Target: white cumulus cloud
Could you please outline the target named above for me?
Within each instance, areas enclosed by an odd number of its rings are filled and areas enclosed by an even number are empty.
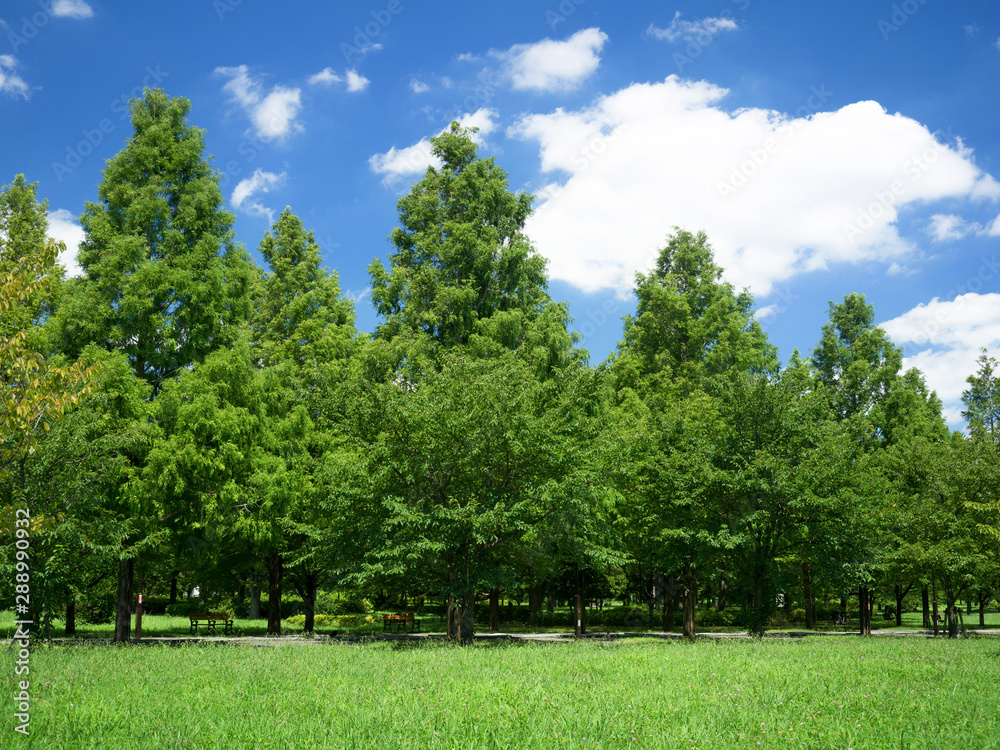
[[[303,129],[296,121],[301,105],[301,89],[277,85],[264,95],[262,83],[250,76],[246,64],[234,67],[219,67],[214,70],[216,74],[230,79],[223,87],[244,110],[250,118],[255,132],[258,136],[268,139],[280,139],[294,131]]]
[[[858,102],[830,112],[818,111],[831,94],[821,87],[805,94],[803,107],[795,115],[760,109],[727,110],[722,103],[728,91],[705,81],[695,82],[671,76],[659,83],[637,83],[599,99],[581,110],[524,115],[507,131],[510,136],[538,142],[541,170],[551,175],[549,185],[539,191],[540,203],[526,228],[539,250],[550,259],[549,274],[589,293],[610,287],[623,293],[633,286],[635,272],[648,269],[674,226],[707,232],[728,279],[738,287],[747,286],[757,295],[767,295],[776,282],[833,264],[877,261],[902,269],[904,261],[917,255],[917,248],[897,231],[898,211],[943,198],[996,199],[1000,186],[973,163],[971,152],[959,143],[943,143],[918,121],[886,111],[876,102]]]
[[[1000,294],[968,292],[949,300],[934,298],[881,325],[895,343],[917,351],[904,360],[904,368],[917,367],[925,374],[927,385],[936,391],[944,404],[948,422],[953,427],[961,427],[962,393],[968,387],[966,379],[977,370],[976,362],[982,348],[987,348],[994,357],[1000,349]],[[983,259],[981,267],[968,279],[967,286],[973,288],[993,279],[1000,271],[1000,260],[995,257]]]
[[[264,171],[258,167],[251,176],[240,181],[233,190],[230,200],[234,208],[247,214],[266,218],[271,225],[275,220],[274,211],[252,198],[259,193],[268,193],[273,189],[284,184],[286,177],[285,171],[279,174]]]
[[[442,162],[433,155],[430,137],[426,137],[407,147],[397,149],[394,145],[389,151],[371,156],[368,161],[372,172],[383,176],[383,184],[389,186],[406,177],[410,177],[424,173],[429,166],[440,167]],[[477,143],[483,144],[483,139],[495,130],[497,113],[493,109],[483,108],[457,119],[464,128],[477,127],[478,131],[474,137]]]
[[[349,92],[360,92],[365,90],[370,83],[369,79],[358,73],[353,69],[346,70],[347,90]]]
[[[65,244],[66,250],[59,253],[58,262],[65,267],[69,278],[81,276],[83,272],[77,260],[79,248],[85,237],[85,233],[82,227],[77,223],[73,214],[68,209],[57,209],[48,213],[49,233],[50,237]]]
[[[77,19],[89,18],[93,16],[93,10],[87,3],[82,0],[56,0],[52,7],[52,15],[56,17],[63,17]]]
[[[575,89],[599,67],[601,50],[609,37],[598,28],[589,28],[577,32],[563,42],[547,39],[531,44],[517,44],[505,51],[491,51],[492,55],[503,61],[505,74],[509,77],[513,89],[541,92],[557,92]]]
[[[427,92],[431,87],[426,83],[418,80],[415,78],[410,80],[410,88],[412,92],[418,94]]]
[[[677,11],[669,27],[663,29],[651,24],[647,30],[648,34],[658,39],[673,42],[680,40],[702,45],[707,45],[719,34],[726,31],[734,31],[738,29],[738,25],[732,18],[724,17],[707,17],[697,21],[687,21],[681,20],[681,13]]]

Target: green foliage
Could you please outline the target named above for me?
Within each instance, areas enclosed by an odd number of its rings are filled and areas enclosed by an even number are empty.
[[[996,359],[989,356],[986,349],[982,349],[977,361],[978,370],[967,378],[969,389],[963,392],[962,399],[967,408],[961,414],[968,422],[971,435],[975,438],[988,440],[995,443],[1000,441],[1000,382],[998,382],[998,364]]]
[[[137,375],[158,390],[168,380],[212,351],[231,342],[240,322],[249,317],[249,264],[245,251],[233,243],[232,214],[224,210],[217,175],[204,157],[204,132],[187,124],[186,117],[191,106],[187,99],[167,97],[161,90],[146,90],[143,97],[130,103],[133,132],[124,149],[106,164],[97,203],[88,203],[80,220],[87,235],[78,254],[85,276],[70,283],[55,325],[67,353],[79,352],[88,342],[126,353]]]
[[[522,231],[531,210],[532,195],[509,192],[507,174],[490,159],[479,157],[473,133],[453,122],[449,131],[431,139],[433,155],[441,161],[440,167],[430,167],[423,178],[398,203],[400,225],[389,235],[394,248],[389,271],[377,258],[370,266],[373,304],[385,321],[376,331],[377,338],[396,342],[406,348],[467,346],[481,356],[495,356],[499,350],[519,350],[543,374],[573,359],[573,337],[567,332],[568,314],[566,307],[552,302],[546,291],[545,261]]]
[[[31,262],[48,243],[47,201],[37,199],[37,183],[28,184],[23,174],[18,174],[12,183],[0,188],[0,278],[4,278],[22,266],[33,267]],[[30,344],[36,347],[41,346],[41,325],[54,311],[64,270],[57,264],[46,268],[46,281],[23,296],[17,293],[18,305],[0,311],[0,339],[9,339],[21,331],[30,331]],[[62,246],[51,244],[51,250]],[[5,288],[5,296],[12,293]]]
[[[166,615],[180,617],[185,617],[191,614],[203,612],[209,606],[197,599],[181,599],[172,604],[168,604],[165,608]]]
[[[722,269],[715,263],[713,250],[704,232],[696,234],[675,228],[651,273],[636,275],[637,308],[635,316],[625,316],[623,338],[613,365],[619,391],[630,387],[648,398],[683,398],[698,389],[706,389],[711,379],[729,371],[754,371],[773,372],[777,368],[776,351],[752,316],[753,300],[748,292],[736,293],[731,285],[722,281]]]
[[[337,625],[350,626],[356,626],[362,623],[362,618],[351,615],[341,617],[341,616],[322,614],[314,614],[314,628]],[[298,614],[285,619],[288,624],[300,627],[304,625],[306,618],[306,614]]]

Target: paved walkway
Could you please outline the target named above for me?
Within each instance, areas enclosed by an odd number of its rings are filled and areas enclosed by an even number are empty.
[[[254,646],[312,646],[334,644],[351,644],[381,642],[409,643],[413,644],[447,640],[441,633],[399,633],[395,634],[351,635],[338,636],[322,635],[247,636],[241,637],[214,636],[198,637],[153,637],[131,642],[138,645],[168,645],[201,644]],[[474,639],[481,642],[564,643],[575,640],[572,632],[506,633],[477,634]],[[680,640],[684,637],[679,633],[638,632],[587,632],[583,637],[590,640],[613,641],[636,639]],[[858,636],[854,631],[804,631],[767,632],[764,637],[768,639]],[[933,637],[933,630],[893,629],[872,630],[872,637]],[[52,645],[95,646],[111,645],[112,641],[106,638],[53,638]],[[752,638],[746,632],[698,632],[698,638],[720,640],[744,640]],[[981,635],[1000,636],[1000,629],[975,629],[967,632]]]

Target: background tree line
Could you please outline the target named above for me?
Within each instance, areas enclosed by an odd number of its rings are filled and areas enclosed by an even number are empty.
[[[532,618],[569,592],[641,602],[671,630],[678,610],[685,635],[694,635],[699,616],[728,611],[753,633],[762,634],[782,595],[801,603],[808,628],[817,622],[817,602],[857,597],[861,633],[869,633],[874,605],[891,597],[898,623],[905,598],[921,591],[926,622],[941,590],[950,633],[957,631],[956,601],[978,599],[982,612],[1000,588],[997,362],[984,351],[964,397],[969,435],[948,431],[938,399],[917,370],[902,371],[902,353],[874,323],[874,310],[859,293],[833,304],[815,348],[783,365],[753,315],[753,299],[725,282],[706,236],[675,228],[648,274],[636,275],[637,312],[626,317],[618,351],[594,367],[571,329],[568,307],[549,298],[544,260],[523,231],[533,198],[509,190],[506,173],[457,124],[431,141],[438,160],[399,202],[388,265],[371,262],[372,300],[383,322],[370,336],[359,332],[335,273],[325,270],[312,232],[287,208],[260,242],[261,269],[237,241],[199,129],[188,124],[189,102],[149,90],[131,104],[133,135],[105,169],[95,202],[84,205],[80,278],[65,280],[47,233],[46,206],[21,174],[0,195],[0,509],[12,540],[16,507],[31,509],[31,599],[37,623],[62,618],[73,633],[77,604],[114,591],[115,641],[129,640],[136,572],[144,572],[147,591],[199,587],[204,596],[249,596],[252,615],[267,590],[268,633],[280,634],[282,593],[292,588],[303,602],[308,630],[322,591],[376,592],[387,602],[429,597],[446,602],[448,633],[464,642],[475,631],[476,600],[488,599],[490,627],[497,627],[499,598],[527,598]],[[3,546],[0,601],[13,602],[14,545]]]

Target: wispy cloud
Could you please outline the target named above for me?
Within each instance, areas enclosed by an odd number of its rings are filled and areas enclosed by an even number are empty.
[[[343,76],[335,72],[330,66],[307,78],[309,84],[315,86],[332,86],[346,81],[346,92],[355,93],[363,91],[368,87],[370,80],[361,75],[354,69],[349,69],[344,72]]]
[[[301,89],[275,85],[265,96],[261,83],[250,76],[246,64],[235,67],[217,67],[214,73],[231,79],[223,87],[250,117],[257,135],[263,138],[272,139],[283,138],[292,132],[303,128],[295,121],[301,107]]]
[[[287,174],[283,172],[279,174],[264,171],[258,167],[251,176],[240,181],[233,190],[230,201],[234,208],[247,214],[266,218],[271,225],[275,220],[275,212],[258,201],[252,200],[253,196],[259,193],[268,193],[273,189],[284,184]]]
[[[927,231],[935,242],[944,242],[960,240],[970,235],[993,237],[1000,236],[1000,216],[985,225],[978,222],[968,221],[962,217],[954,214],[935,214],[931,218]]]
[[[673,42],[680,40],[706,45],[717,35],[726,31],[734,31],[738,29],[737,21],[727,17],[707,17],[697,21],[687,21],[681,20],[681,13],[677,11],[669,27],[664,29],[656,27],[654,23],[647,29],[647,33],[657,39]]]
[[[329,86],[336,83],[340,83],[343,79],[337,74],[330,67],[326,67],[321,71],[309,77],[307,82],[311,85],[322,85]]]
[[[411,80],[409,85],[412,92],[418,94],[424,93],[430,90],[430,86],[429,85],[414,78]]]
[[[92,9],[87,3],[82,0],[57,0],[52,6],[52,15],[55,17],[63,17],[77,19],[91,18],[94,14]]]
[[[14,71],[18,66],[18,62],[11,54],[0,55],[0,93],[7,94],[13,96],[20,96],[27,100],[30,96],[30,89],[27,83]]]

